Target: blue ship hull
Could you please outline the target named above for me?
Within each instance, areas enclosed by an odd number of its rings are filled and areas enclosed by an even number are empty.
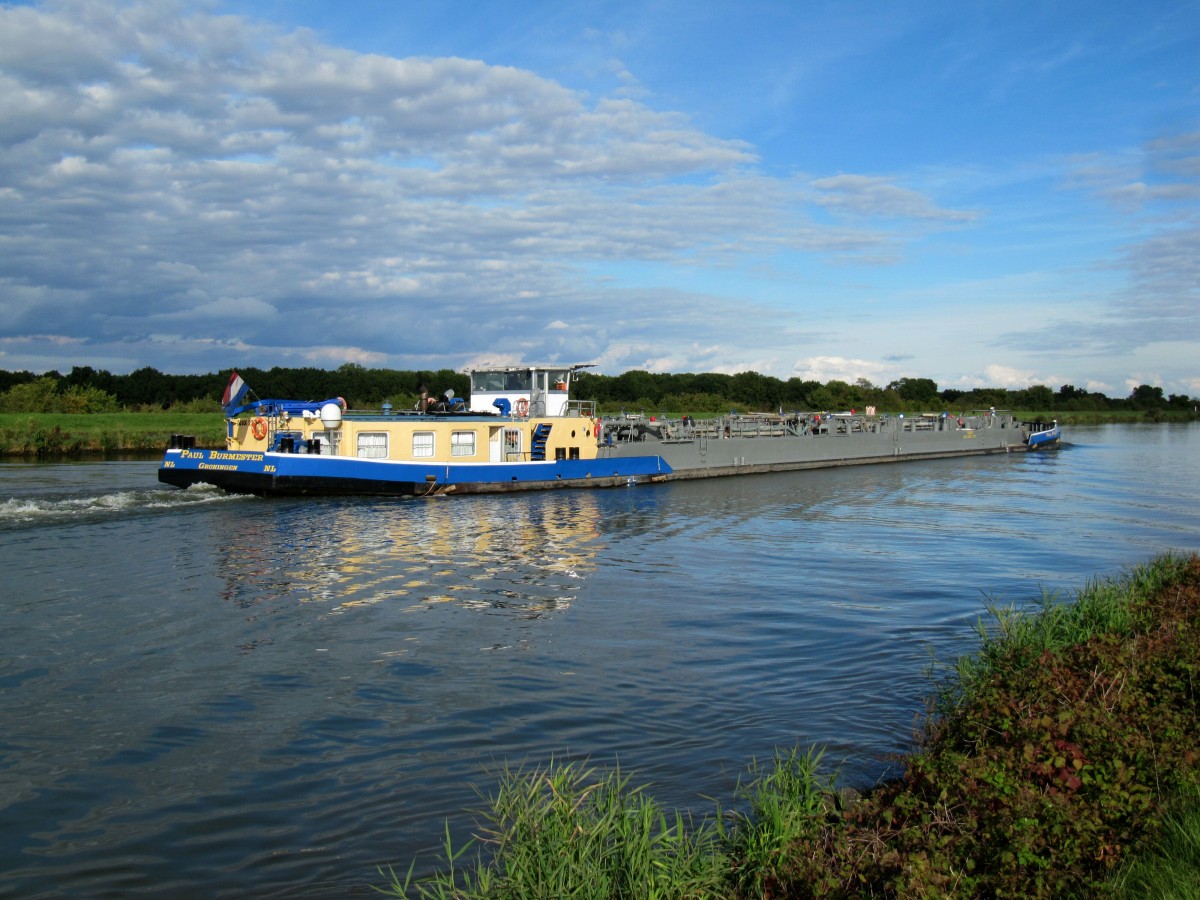
[[[606,487],[655,481],[669,475],[673,469],[657,455],[605,459],[537,461],[502,463],[419,463],[290,453],[192,449],[167,449],[159,474],[159,482],[185,488],[195,484],[209,484],[231,492],[264,495],[363,495],[430,496],[443,493],[485,493],[569,487]]]
[[[1061,441],[1061,431],[1056,423],[1053,427],[1030,434],[1027,443],[1030,450],[1045,449],[1051,449],[1060,445]]]

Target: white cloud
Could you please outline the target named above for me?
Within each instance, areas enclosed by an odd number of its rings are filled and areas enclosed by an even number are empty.
[[[856,216],[930,220],[948,223],[966,223],[978,218],[978,213],[943,209],[936,206],[928,196],[892,183],[881,177],[845,174],[810,181],[810,185],[816,192],[815,203],[840,213]]]
[[[996,387],[1016,389],[1024,388],[1039,381],[1035,372],[1028,370],[1021,370],[1008,366],[996,364],[991,364],[984,367],[983,372],[983,383]]]
[[[48,334],[31,334],[17,337],[0,337],[0,344],[18,345],[45,342],[59,347],[77,345],[83,342],[82,338],[64,335]]]
[[[273,319],[278,315],[278,310],[270,304],[255,297],[224,297],[196,306],[192,314],[198,317],[218,317],[224,320],[235,321],[240,320]]]
[[[796,361],[792,366],[790,376],[805,380],[824,382],[838,380],[853,384],[860,379],[866,379],[874,384],[883,385],[901,376],[888,377],[893,367],[874,361],[836,356],[814,356]]]

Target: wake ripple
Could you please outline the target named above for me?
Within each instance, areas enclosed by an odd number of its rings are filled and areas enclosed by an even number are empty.
[[[148,511],[173,510],[195,505],[246,500],[244,496],[226,493],[218,488],[205,485],[182,490],[176,489],[130,490],[82,497],[19,497],[0,501],[0,530],[37,524],[52,524],[58,522],[90,521]]]

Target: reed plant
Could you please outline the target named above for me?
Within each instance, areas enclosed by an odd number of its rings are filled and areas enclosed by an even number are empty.
[[[810,748],[806,753],[794,748],[786,751],[777,750],[768,768],[754,761],[749,765],[749,783],[739,785],[736,796],[744,802],[745,810],[718,817],[723,846],[731,861],[730,882],[740,896],[773,896],[785,872],[793,867],[792,854],[799,843],[820,833],[824,829],[826,816],[835,805],[835,775],[821,771],[822,749]]]
[[[388,892],[405,897],[413,889],[422,898],[678,898],[719,896],[728,866],[718,848],[718,831],[711,823],[695,823],[679,812],[667,813],[640,787],[631,787],[629,777],[618,770],[605,773],[574,763],[526,771],[505,769],[483,815],[476,854],[462,865],[470,844],[455,848],[447,832],[442,871],[429,879],[410,884],[411,877],[402,882],[392,874]]]
[[[1193,786],[1181,792],[1163,818],[1161,830],[1155,841],[1142,853],[1130,859],[1110,883],[1111,894],[1118,900],[1194,900],[1200,896],[1200,788]]]

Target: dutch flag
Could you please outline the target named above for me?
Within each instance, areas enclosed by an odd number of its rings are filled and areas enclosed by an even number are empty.
[[[232,371],[231,376],[224,393],[221,403],[227,413],[234,407],[241,405],[246,395],[249,391],[248,387],[236,371]]]

